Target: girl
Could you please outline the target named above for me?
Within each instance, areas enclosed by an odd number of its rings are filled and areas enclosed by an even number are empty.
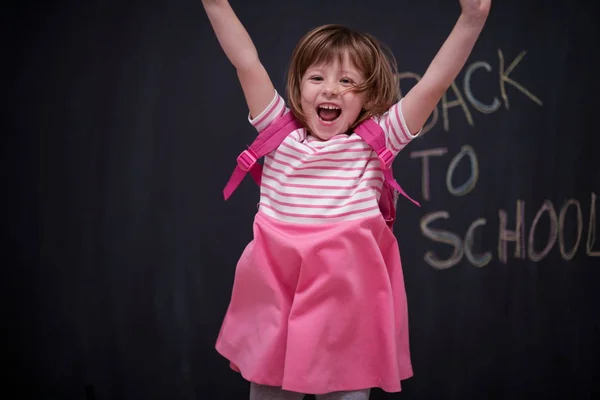
[[[419,83],[400,101],[394,60],[372,36],[337,25],[326,25],[315,29],[302,38],[292,55],[287,84],[287,106],[275,89],[259,58],[252,41],[226,0],[203,0],[204,7],[221,46],[236,70],[249,110],[249,122],[260,132],[290,111],[303,125],[290,134],[277,149],[266,156],[260,190],[260,204],[253,226],[254,238],[244,251],[237,265],[231,300],[215,347],[251,385],[250,399],[302,399],[306,393],[316,394],[318,399],[368,399],[370,388],[377,387],[389,392],[401,391],[400,382],[413,374],[409,353],[407,307],[398,244],[377,206],[384,179],[380,162],[369,146],[352,130],[370,118],[384,129],[387,147],[394,156],[416,136],[440,99],[463,67],[483,27],[491,6],[491,0],[460,0],[462,12],[454,28]]]

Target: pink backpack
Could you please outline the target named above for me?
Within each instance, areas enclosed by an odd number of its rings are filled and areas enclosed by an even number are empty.
[[[295,118],[292,112],[288,112],[283,116],[277,119],[268,127],[260,132],[252,144],[237,157],[237,165],[223,192],[226,201],[239,185],[248,171],[256,183],[260,186],[262,171],[262,165],[256,162],[277,148],[290,133],[302,127],[301,123]],[[391,165],[394,156],[386,146],[385,134],[380,126],[370,118],[358,125],[355,131],[375,152],[380,160],[385,180],[379,203],[380,210],[388,226],[392,229],[396,216],[396,205],[399,192],[419,207],[418,202],[409,197],[396,181],[393,176]]]

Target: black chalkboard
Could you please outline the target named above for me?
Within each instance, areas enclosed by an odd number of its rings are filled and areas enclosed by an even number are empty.
[[[250,238],[259,189],[247,178],[227,203],[221,193],[238,154],[256,134],[247,121],[247,109],[233,69],[219,48],[199,0],[110,2],[22,2],[7,13],[17,69],[9,112],[17,133],[16,145],[5,149],[6,156],[16,164],[15,192],[19,201],[7,219],[17,227],[9,243],[18,262],[6,264],[6,295],[10,377],[26,399],[178,399],[247,398],[248,385],[213,348],[228,301],[236,262]],[[396,178],[423,206],[400,200],[395,233],[400,243],[408,296],[414,377],[403,383],[403,393],[393,395],[374,390],[372,399],[464,399],[595,398],[600,395],[600,146],[596,131],[598,82],[596,54],[598,31],[591,2],[495,1],[488,23],[466,66],[429,121],[425,133],[402,152],[394,164]],[[238,0],[231,3],[250,32],[278,90],[283,93],[285,71],[294,43],[310,28],[328,22],[343,23],[374,34],[390,47],[398,59],[403,94],[417,81],[454,24],[460,9],[457,0],[250,2]]]

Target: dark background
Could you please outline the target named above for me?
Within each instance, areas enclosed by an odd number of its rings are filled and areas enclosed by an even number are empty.
[[[3,153],[4,198],[16,200],[5,208],[7,260],[2,284],[7,388],[18,387],[17,399],[246,399],[248,385],[213,348],[228,302],[237,258],[251,237],[251,226],[259,191],[248,178],[227,203],[221,193],[240,151],[255,137],[235,72],[218,46],[199,0],[106,1],[19,2],[3,10],[6,132]],[[483,60],[492,70],[477,69],[470,80],[473,93],[482,104],[499,100],[501,107],[489,114],[477,111],[465,96],[463,70],[456,86],[472,117],[471,125],[460,106],[448,108],[445,128],[441,102],[432,129],[402,152],[395,163],[395,175],[408,192],[424,204],[420,209],[401,199],[395,231],[401,246],[409,305],[414,377],[403,383],[404,392],[393,395],[374,390],[373,399],[524,399],[534,398],[591,399],[600,397],[600,204],[600,156],[596,124],[598,108],[597,16],[591,1],[494,0],[490,19],[466,67]],[[252,36],[279,92],[283,93],[285,70],[294,44],[310,27],[336,21],[371,33],[386,43],[397,56],[400,71],[422,75],[460,13],[458,1],[438,0],[337,1],[236,1],[231,2]],[[449,164],[465,144],[473,148],[478,160],[478,178],[471,192],[463,196],[450,195],[445,181]],[[463,244],[467,228],[480,217],[487,221],[473,232],[472,248],[475,253],[490,252],[491,260],[483,268],[472,265],[464,254],[447,268],[434,267],[424,256],[429,252],[442,261],[452,256],[453,247],[434,238],[445,237]],[[524,253],[515,257],[515,242],[507,243],[506,261],[501,261],[501,216],[506,211],[508,230],[516,229],[518,200],[524,201],[523,236]],[[559,228],[552,230],[567,199],[575,199],[581,210],[581,240],[573,258],[561,256],[559,238],[568,252],[577,242],[577,208],[571,205]],[[430,159],[430,197],[425,200],[422,190],[423,163],[413,152],[442,148],[445,154]],[[526,54],[509,76],[539,99],[538,104],[511,83],[504,83],[507,103],[501,92],[502,55],[505,69],[525,50]],[[452,181],[457,187],[471,176],[467,157],[457,165]],[[449,218],[422,224],[423,217],[445,210]],[[546,200],[557,215],[545,211],[534,225],[536,215]],[[550,240],[551,250],[538,260],[535,256]],[[401,85],[404,94],[415,81],[403,78]],[[528,251],[531,228],[534,254]],[[427,236],[426,228],[443,231]],[[450,89],[447,101],[458,99]]]

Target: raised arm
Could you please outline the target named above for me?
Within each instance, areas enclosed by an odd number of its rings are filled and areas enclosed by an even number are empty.
[[[491,0],[460,0],[462,12],[451,33],[427,69],[423,77],[406,95],[402,103],[402,109],[406,123],[411,132],[418,132],[427,120],[444,93],[450,86],[464,66],[483,28],[491,6]]]
[[[225,54],[236,69],[237,73],[251,116],[255,117],[265,109],[273,99],[275,90],[269,75],[260,61],[257,51],[248,33],[234,12],[227,0],[201,0],[217,38]]]

